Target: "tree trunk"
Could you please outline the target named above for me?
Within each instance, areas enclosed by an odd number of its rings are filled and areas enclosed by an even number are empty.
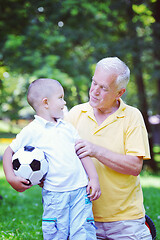
[[[155,161],[154,160],[153,143],[153,136],[150,123],[149,124],[147,109],[148,111],[148,105],[146,99],[145,89],[143,81],[142,71],[143,70],[139,67],[139,69],[135,76],[137,85],[138,94],[140,109],[142,114],[144,118],[145,124],[148,132],[149,142],[150,148],[151,160],[147,161],[146,163],[150,165],[150,166],[155,172],[157,169],[157,165]],[[133,57],[133,63],[136,69],[139,66],[141,66],[139,62],[138,61],[137,56]],[[138,66],[136,66],[137,64]]]
[[[131,52],[135,53],[132,55],[133,67],[133,69],[135,69],[134,73],[137,86],[138,97],[139,101],[139,107],[141,112],[142,112],[148,133],[149,137],[150,150],[151,156],[151,160],[147,162],[153,170],[157,170],[157,165],[155,161],[154,161],[153,142],[152,133],[150,124],[148,120],[148,106],[146,98],[145,89],[143,78],[142,67],[141,57],[142,47],[141,48],[140,43],[142,40],[137,36],[136,27],[135,23],[131,20],[133,20],[134,13],[132,7],[132,2],[130,1],[128,1],[128,19],[129,17],[128,25],[128,29],[129,35],[135,41],[133,45],[133,51]]]
[[[155,62],[155,66],[154,68],[156,73],[154,78],[156,78],[157,86],[157,92],[156,96],[157,106],[156,112],[157,110],[157,114],[160,114],[160,109],[159,105],[160,99],[160,11],[160,1],[158,0],[155,2],[149,4],[151,4],[152,14],[155,20],[156,21],[152,24],[152,28],[153,46],[153,53]]]

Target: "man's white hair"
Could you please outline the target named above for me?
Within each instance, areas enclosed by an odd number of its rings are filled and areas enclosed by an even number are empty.
[[[118,87],[119,91],[122,88],[126,88],[127,85],[129,81],[130,77],[130,71],[127,65],[117,57],[107,57],[102,59],[97,63],[96,68],[101,67],[105,70],[108,71],[112,71],[113,73],[113,74],[117,75],[116,83]]]

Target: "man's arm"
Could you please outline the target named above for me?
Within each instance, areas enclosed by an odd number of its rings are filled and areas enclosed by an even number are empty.
[[[92,202],[93,199],[94,200],[98,199],[100,197],[101,193],[99,182],[99,180],[97,172],[95,167],[90,157],[83,157],[85,158],[81,158],[81,161],[86,172],[89,178],[89,182],[87,188],[87,192],[88,196]]]
[[[8,182],[16,191],[21,192],[22,192],[30,188],[33,185],[24,185],[29,183],[28,180],[25,179],[17,176],[15,175],[13,170],[12,163],[12,156],[14,153],[10,147],[7,147],[7,148],[4,153],[3,158],[3,167],[6,178]]]
[[[82,140],[78,140],[76,144],[76,152],[80,159],[87,156],[94,157],[102,163],[112,169],[120,173],[129,175],[138,176],[140,173],[142,169],[143,163],[143,157],[134,156],[128,155],[119,154],[111,151],[107,149],[97,145],[91,143],[81,139]]]

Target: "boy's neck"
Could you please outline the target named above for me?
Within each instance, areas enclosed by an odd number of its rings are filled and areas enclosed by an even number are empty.
[[[37,114],[36,112],[36,115],[46,120],[47,121],[55,123],[57,123],[57,119],[49,117],[50,116],[45,116],[42,114]]]

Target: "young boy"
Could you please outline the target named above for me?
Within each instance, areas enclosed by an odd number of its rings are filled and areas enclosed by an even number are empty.
[[[20,148],[27,145],[33,146],[42,149],[45,153],[49,162],[49,170],[46,177],[42,191],[43,205],[44,212],[43,213],[42,224],[43,236],[45,240],[49,240],[53,239],[58,240],[66,240],[69,235],[70,240],[96,240],[96,233],[93,222],[92,205],[91,201],[99,198],[101,193],[97,173],[91,159],[88,157],[80,160],[75,153],[75,142],[79,137],[73,126],[62,120],[63,116],[63,110],[66,103],[64,99],[64,92],[62,86],[58,81],[51,79],[38,79],[30,84],[27,98],[28,102],[35,111],[36,112],[35,119],[18,134],[16,138],[5,151],[3,158],[3,165],[6,178],[10,185],[17,191],[22,192],[31,187],[26,185],[28,181],[20,177],[15,176],[12,166],[12,155]],[[88,181],[87,174],[89,178],[89,183]]]

